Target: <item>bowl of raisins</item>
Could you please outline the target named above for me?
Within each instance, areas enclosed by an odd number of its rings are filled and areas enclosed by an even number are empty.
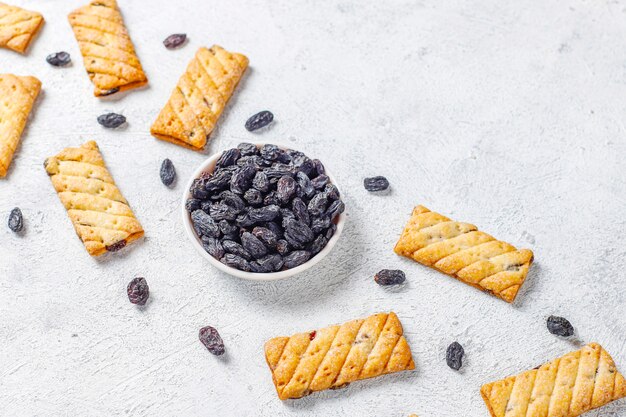
[[[240,143],[237,147],[220,152],[207,159],[192,175],[183,196],[182,213],[184,227],[193,245],[202,256],[218,269],[236,277],[254,280],[275,280],[289,277],[308,269],[323,259],[332,249],[341,235],[345,221],[345,207],[335,181],[318,159],[312,159],[299,151],[271,144]]]

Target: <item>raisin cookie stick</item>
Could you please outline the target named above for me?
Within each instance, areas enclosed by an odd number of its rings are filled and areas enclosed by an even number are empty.
[[[11,163],[14,153],[20,142],[22,133],[24,129],[29,115],[39,93],[41,88],[41,83],[37,78],[30,76],[17,76],[10,74],[0,74],[0,178],[5,177]]]
[[[308,333],[301,333],[288,337],[279,337],[269,340],[265,345],[265,354],[278,395],[281,400],[306,396],[312,392],[343,387],[354,381],[415,368],[410,349],[404,336],[402,326],[396,314],[392,312],[376,314],[366,318],[355,320],[339,325],[331,326]]]
[[[38,32],[44,21],[43,16],[39,13],[8,5],[4,3],[0,2],[0,47],[4,47],[20,53],[24,53]]]
[[[145,234],[143,230],[128,204],[118,189],[106,167],[96,142],[90,141],[77,148],[66,148],[55,156],[46,159],[44,166],[61,201],[65,207],[78,235],[81,239],[90,255],[98,256],[104,253],[117,251]]]
[[[215,45],[210,48],[200,48],[179,80],[168,101],[151,127],[151,134],[157,138],[196,150],[201,150],[205,145],[209,136],[233,93],[248,65],[248,58],[242,54],[229,52],[219,46]]]
[[[93,0],[89,4],[70,13],[68,17],[80,49],[86,70],[95,87],[94,96],[106,96],[118,92],[143,86],[148,82],[126,28],[120,11],[115,0]]]
[[[577,351],[574,351],[532,370],[494,382],[483,385],[481,394],[492,417],[576,417],[586,412],[626,396],[626,382],[622,374],[618,372],[610,355],[598,344],[592,343]]]
[[[511,303],[515,298],[525,279],[533,259],[533,251],[526,249],[518,249],[508,243],[500,241],[481,231],[472,224],[454,221],[440,214],[431,211],[421,205],[414,208],[412,215],[405,227],[394,249],[396,253],[438,270]]]

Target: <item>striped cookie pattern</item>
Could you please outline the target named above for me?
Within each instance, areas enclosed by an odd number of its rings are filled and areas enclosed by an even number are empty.
[[[314,392],[343,387],[351,382],[415,368],[409,346],[403,334],[402,326],[396,314],[392,312],[375,314],[364,319],[359,319],[310,332],[296,334],[290,337],[279,337],[269,340],[265,345],[265,356],[280,400],[300,398]]]
[[[519,249],[508,243],[499,240],[481,231],[472,224],[454,221],[438,213],[432,211],[420,205],[414,208],[412,215],[404,229],[401,236],[394,249],[396,253],[452,276],[466,283],[498,297],[508,302],[513,302],[526,277],[533,259],[533,251],[526,249]]]
[[[248,66],[248,58],[242,54],[229,52],[221,47],[215,45],[210,48],[201,47],[197,52],[178,82],[166,104],[151,127],[151,134],[157,138],[196,150],[200,150],[205,146],[208,137],[214,128],[227,103]]]
[[[90,141],[76,148],[68,147],[55,156],[46,159],[44,166],[61,201],[66,209],[78,235],[83,242],[88,253],[93,256],[116,251],[142,236],[144,231],[107,169],[96,142]]]
[[[115,0],[93,0],[88,5],[81,7],[69,14],[68,18],[79,46],[86,71],[95,87],[94,96],[106,96],[118,92],[143,86],[148,82],[125,25],[119,8]]]
[[[610,355],[598,343],[591,343],[576,351],[567,354],[535,369],[491,383],[485,384],[481,389],[481,394],[492,417],[577,417],[584,413],[626,396],[626,382],[623,375],[618,372]]]
[[[27,10],[0,2],[0,47],[4,47],[20,53],[24,53],[34,38],[44,22],[43,16],[39,13]]]
[[[41,83],[37,78],[30,76],[18,76],[10,74],[0,74],[0,178],[5,177],[13,158],[13,156],[19,144],[30,113],[41,88]]]

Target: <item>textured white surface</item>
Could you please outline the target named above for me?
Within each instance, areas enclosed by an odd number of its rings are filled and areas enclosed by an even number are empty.
[[[151,84],[146,88],[108,101],[95,99],[65,15],[83,1],[12,1],[44,13],[47,23],[26,57],[0,50],[0,71],[35,75],[43,81],[43,92],[7,179],[0,181],[0,416],[405,416],[414,411],[422,417],[487,415],[478,391],[482,383],[533,367],[579,346],[548,334],[544,319],[553,312],[571,319],[580,341],[599,341],[626,371],[626,171],[624,160],[626,153],[626,3],[622,1],[535,0],[520,2],[492,0],[342,2],[300,1],[121,1],[122,11]],[[153,139],[147,130],[197,46],[215,43],[248,54],[252,65],[208,145],[208,153],[245,141],[281,141],[323,160],[339,181],[349,212],[347,227],[336,249],[315,268],[289,281],[266,283],[245,282],[219,273],[194,252],[181,227],[178,206],[184,180],[206,156]],[[261,351],[264,340],[385,310],[395,310],[402,320],[417,363],[417,371],[353,384],[349,387],[286,403],[278,401]],[[478,226],[499,238],[535,250],[536,262],[514,306],[393,254],[393,246],[413,206],[417,203]],[[146,230],[146,238],[121,253],[95,260],[85,253],[41,165],[46,156],[89,139],[97,140],[113,175]],[[223,358],[212,357],[197,340],[197,330],[208,323],[220,329],[229,353]],[[125,292],[127,282],[136,275],[148,278],[152,300],[144,310],[129,304]],[[403,268],[409,283],[397,291],[380,288],[371,279],[380,268]],[[249,114],[271,108],[277,119],[271,129],[254,136],[242,127]],[[445,366],[445,347],[455,339],[464,345],[468,357],[461,373]],[[393,191],[387,196],[372,196],[362,189],[363,176],[387,175]],[[96,116],[108,110],[127,115],[128,128],[108,132],[96,123]],[[174,160],[180,179],[173,191],[161,185],[157,173],[164,157]],[[21,206],[26,220],[26,235],[17,237],[3,225],[12,207]],[[44,56],[57,50],[69,50],[74,62],[70,68],[50,68]],[[167,51],[160,42],[172,32],[187,32],[191,41],[181,50]],[[622,400],[588,416],[625,417],[626,403]]]

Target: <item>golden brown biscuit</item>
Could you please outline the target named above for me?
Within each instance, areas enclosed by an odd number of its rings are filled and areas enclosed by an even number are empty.
[[[61,201],[65,207],[78,235],[82,240],[89,254],[93,256],[98,256],[108,251],[113,252],[122,248],[131,242],[143,236],[144,232],[128,204],[115,184],[106,167],[96,142],[90,141],[77,148],[66,148],[55,156],[46,159],[44,166]]]
[[[410,349],[404,336],[402,326],[396,314],[392,312],[376,314],[364,319],[360,319],[306,333],[301,333],[288,337],[279,337],[269,340],[265,345],[265,354],[278,395],[281,400],[306,396],[312,392],[343,387],[354,381],[405,370],[411,370],[415,367]]]
[[[20,142],[21,136],[32,108],[41,88],[41,83],[37,78],[30,76],[17,76],[10,74],[0,74],[0,178],[5,177],[11,162],[15,151]]]
[[[610,355],[598,344],[592,343],[577,351],[574,351],[532,370],[494,382],[483,385],[481,394],[492,417],[575,417],[626,396],[626,383],[624,377],[618,372]]]
[[[508,302],[513,302],[519,289],[523,283],[533,260],[533,251],[526,249],[519,250],[505,242],[499,241],[489,235],[478,230],[476,226],[466,223],[453,221],[422,206],[416,206],[394,249],[397,254],[404,256],[448,274],[466,283],[496,296]]]
[[[200,48],[179,80],[168,101],[151,127],[151,134],[157,138],[196,150],[200,150],[205,146],[208,137],[214,128],[227,103],[248,65],[248,58],[241,54],[229,52],[219,46],[215,45],[210,48]]]
[[[106,96],[117,92],[135,88],[145,85],[148,81],[137,56],[125,25],[120,11],[115,0],[93,0],[89,4],[78,9],[69,14],[69,20],[80,48],[86,70],[95,87],[94,96]]]
[[[24,53],[38,32],[44,21],[43,16],[39,13],[30,11],[0,2],[0,47],[4,47],[20,53]]]

